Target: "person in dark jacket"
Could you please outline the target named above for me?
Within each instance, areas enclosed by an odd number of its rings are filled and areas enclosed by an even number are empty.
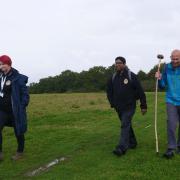
[[[126,59],[123,57],[117,57],[115,60],[115,64],[116,72],[109,80],[107,84],[107,97],[112,108],[114,108],[118,114],[119,118],[121,122],[121,130],[119,143],[116,148],[113,152],[114,154],[119,156],[124,155],[129,148],[135,148],[137,145],[137,141],[133,130],[131,121],[135,112],[136,106],[136,102],[139,98],[140,100],[140,106],[142,114],[144,115],[147,111],[146,97],[141,85],[137,78],[137,76],[127,68],[126,63]]]
[[[17,160],[21,158],[22,158],[24,149],[24,143],[25,141],[24,134],[27,130],[26,108],[29,102],[29,96],[28,89],[26,85],[28,81],[28,77],[19,73],[16,69],[12,68],[12,62],[9,56],[3,55],[4,56],[0,56],[0,67],[1,71],[0,78],[1,87],[0,88],[0,160],[3,160],[2,143],[2,131],[5,126],[9,126],[14,128],[15,136],[16,136],[18,145],[16,154],[12,157],[13,160]]]

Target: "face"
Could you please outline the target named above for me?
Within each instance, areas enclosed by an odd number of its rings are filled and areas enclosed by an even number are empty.
[[[2,62],[0,62],[0,72],[2,67]]]
[[[179,66],[180,66],[180,51],[174,50],[176,51],[173,51],[170,58],[171,58],[171,62],[173,67],[175,68]]]
[[[117,71],[121,71],[125,68],[125,64],[123,64],[123,62],[119,60],[116,60],[115,65],[115,67]]]
[[[5,64],[4,65],[1,61],[0,64],[0,71],[4,72],[8,72],[11,68],[9,65]]]

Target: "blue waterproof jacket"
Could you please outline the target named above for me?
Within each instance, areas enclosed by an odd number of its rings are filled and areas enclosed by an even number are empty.
[[[13,114],[14,118],[15,128],[17,135],[19,135],[24,134],[27,130],[27,121],[26,108],[29,102],[29,95],[28,88],[26,85],[26,84],[28,81],[28,77],[19,73],[16,69],[12,68],[11,74],[10,77],[12,85],[12,90],[11,97]],[[11,124],[7,126],[12,126]]]
[[[162,89],[166,88],[166,102],[169,103],[170,103],[176,106],[180,106],[180,66],[175,68],[174,69],[171,63],[169,63],[165,65],[162,75],[162,79],[160,80],[159,81],[159,88]]]

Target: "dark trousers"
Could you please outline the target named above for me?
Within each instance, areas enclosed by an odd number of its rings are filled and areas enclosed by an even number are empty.
[[[176,149],[177,146],[180,147],[180,106],[175,106],[169,103],[167,103],[167,117],[168,115],[167,126],[168,142],[168,148],[171,149]],[[178,125],[179,123],[179,128],[177,141],[176,138],[176,129]]]
[[[130,109],[122,111],[121,111],[117,109],[116,110],[118,114],[119,118],[121,122],[121,129],[119,142],[118,147],[119,148],[124,151],[125,151],[129,148],[127,147],[135,146],[137,145],[137,141],[132,127],[132,121],[131,123],[134,114],[135,112],[135,108],[130,108]]]
[[[14,120],[12,113],[8,113],[1,111],[0,112],[0,152],[2,152],[2,145],[3,141],[2,134],[3,129],[5,126],[9,126],[9,125],[13,127],[14,128],[14,132],[17,140],[18,145],[17,150],[17,152],[23,152],[24,150],[24,143],[25,141],[24,134],[20,135],[17,135],[15,128],[15,124],[13,118]]]

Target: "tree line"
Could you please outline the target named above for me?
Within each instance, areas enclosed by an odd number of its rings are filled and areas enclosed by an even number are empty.
[[[62,73],[58,75],[53,77],[49,77],[41,79],[38,83],[31,83],[29,86],[30,93],[36,94],[43,93],[55,93],[76,92],[98,92],[105,91],[106,89],[107,80],[110,78],[115,71],[114,69],[115,69],[114,65],[108,67],[107,68],[102,66],[95,66],[86,71],[83,71],[79,73],[68,70],[63,71]],[[140,70],[137,74],[138,79],[140,80],[143,87],[146,92],[150,92],[155,90],[155,80],[154,76],[156,71],[157,71],[157,65],[156,65],[147,73],[143,72],[145,71]],[[164,64],[160,67],[163,68]]]

